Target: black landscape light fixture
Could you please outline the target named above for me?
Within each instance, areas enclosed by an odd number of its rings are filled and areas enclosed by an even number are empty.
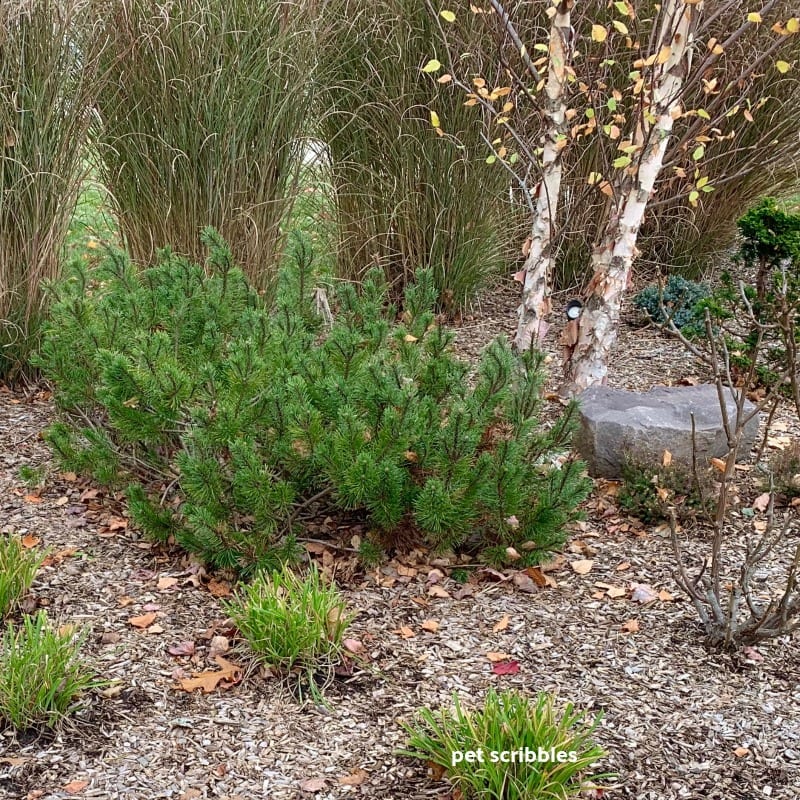
[[[581,314],[583,306],[582,302],[577,299],[572,299],[566,304],[565,311],[566,316],[569,321],[577,320]]]

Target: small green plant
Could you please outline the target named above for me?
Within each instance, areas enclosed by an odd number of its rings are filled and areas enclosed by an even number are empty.
[[[34,616],[25,616],[18,628],[10,623],[0,642],[0,719],[22,731],[36,726],[54,727],[78,706],[83,692],[101,684],[79,656],[83,636],[76,636],[73,631],[56,630],[50,623],[45,612],[41,611]]]
[[[44,557],[41,553],[24,547],[19,537],[8,537],[0,535],[0,618],[5,617],[30,587],[37,571],[41,565]]]
[[[711,470],[703,470],[695,476],[690,470],[678,465],[664,466],[627,457],[622,466],[622,484],[618,497],[619,505],[625,512],[649,525],[669,520],[671,508],[677,515],[682,520],[711,510],[712,480]]]
[[[313,564],[306,577],[299,576],[287,566],[273,573],[259,573],[252,582],[244,586],[233,601],[225,603],[225,609],[260,661],[284,673],[295,672],[308,679],[312,690],[316,684],[314,676],[321,673],[328,679],[341,653],[343,636],[352,618],[347,613],[345,603],[335,585],[327,583]]]
[[[578,797],[585,786],[583,776],[605,753],[591,738],[600,718],[590,722],[569,704],[560,712],[552,695],[541,693],[534,699],[515,692],[498,693],[490,688],[483,707],[471,713],[462,708],[458,696],[454,695],[454,708],[434,712],[427,708],[421,710],[414,724],[403,726],[409,736],[408,746],[401,754],[433,763],[443,769],[449,780],[466,800],[552,800]],[[479,756],[468,761],[465,755],[468,751]]]
[[[47,469],[46,465],[41,465],[37,467],[33,467],[29,465],[22,465],[19,469],[18,473],[20,479],[28,488],[33,489],[44,486],[47,473]]]
[[[657,324],[665,324],[668,319],[689,338],[702,335],[704,328],[704,314],[701,302],[709,296],[710,291],[707,285],[686,279],[677,275],[671,275],[664,286],[649,286],[634,297],[634,305],[645,312],[649,318]]]

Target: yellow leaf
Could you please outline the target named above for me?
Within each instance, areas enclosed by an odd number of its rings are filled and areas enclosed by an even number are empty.
[[[418,341],[418,337],[416,337],[411,334],[406,334],[404,337],[404,341],[408,343],[412,343]],[[437,126],[438,128],[438,123]]]
[[[659,52],[655,63],[660,65],[666,63],[672,55],[672,48],[669,46],[663,46]]]
[[[628,29],[626,25],[620,21],[614,20],[612,24],[617,31],[623,35],[627,35],[629,33]]]
[[[672,455],[670,451],[665,449],[662,454],[662,466],[666,468],[670,466],[672,462]]]
[[[431,110],[430,113],[430,119],[431,123],[434,128],[440,128],[440,119],[438,115],[435,111]]]
[[[456,16],[451,10],[446,10],[440,11],[440,16],[446,21],[450,23],[455,22]]]
[[[441,68],[441,64],[436,58],[430,59],[422,69],[423,72],[428,73],[432,73],[437,71]]]
[[[721,472],[725,473],[727,465],[725,460],[718,458],[711,458],[710,462],[714,468]]]
[[[791,65],[785,61],[780,60],[775,63],[775,66],[779,73],[785,74],[791,69]]]
[[[794,17],[788,20],[785,26],[786,31],[790,33],[797,33],[800,29],[800,18]]]
[[[747,20],[752,23],[756,23],[757,24],[762,22],[762,18],[760,13],[756,12],[750,12],[747,16]]]
[[[591,32],[591,37],[593,41],[601,43],[605,41],[607,37],[607,30],[604,26],[597,24],[593,24]]]

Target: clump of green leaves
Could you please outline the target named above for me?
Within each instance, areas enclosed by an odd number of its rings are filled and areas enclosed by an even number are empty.
[[[704,328],[704,311],[701,301],[709,297],[710,291],[708,285],[685,279],[678,275],[671,275],[664,286],[650,286],[636,295],[633,302],[636,307],[645,312],[650,319],[660,326],[669,320],[689,338],[702,335]]]
[[[341,654],[343,638],[350,621],[345,604],[335,585],[326,583],[314,565],[304,578],[285,566],[278,571],[258,574],[250,584],[244,586],[234,600],[225,604],[225,609],[260,661],[284,673],[298,672],[308,679],[311,686],[315,685],[315,672],[329,676]]]
[[[78,707],[82,693],[99,684],[80,656],[81,637],[68,630],[60,631],[51,625],[44,610],[33,616],[25,616],[18,628],[11,623],[6,629],[0,642],[0,718],[21,731],[35,726],[54,727]]]
[[[0,535],[0,618],[5,617],[30,587],[43,560],[44,556],[35,550],[25,548],[19,538],[15,536],[8,537]]]
[[[293,537],[299,516],[313,503],[362,515],[390,548],[400,532],[439,550],[471,545],[492,563],[502,563],[510,546],[532,563],[564,542],[565,527],[590,488],[581,464],[564,456],[575,416],[574,404],[550,429],[538,424],[544,374],[541,354],[530,352],[517,360],[507,342],[499,338],[486,349],[470,382],[468,365],[452,355],[453,334],[435,322],[436,291],[431,270],[422,270],[405,290],[402,315],[390,302],[382,273],[374,270],[360,287],[342,282],[331,299],[336,319],[326,332],[312,312],[312,268],[305,249],[296,247],[297,264],[283,273],[275,310],[267,307],[234,265],[229,249],[212,229],[203,234],[210,254],[205,269],[165,251],[155,267],[139,271],[118,255],[93,272],[79,271],[61,286],[42,348],[41,367],[53,384],[62,416],[46,437],[66,468],[90,474],[100,482],[126,485],[133,519],[149,534],[163,541],[170,537],[216,566],[245,570],[274,569],[296,553]]]
[[[583,776],[605,753],[591,739],[599,720],[589,721],[570,704],[560,711],[552,695],[541,693],[534,699],[514,692],[498,693],[490,688],[482,708],[469,712],[461,706],[458,696],[454,696],[454,708],[434,712],[427,708],[421,710],[414,724],[403,726],[409,735],[408,747],[401,753],[442,767],[448,779],[466,800],[481,798],[489,800],[530,800],[534,798],[578,798],[585,787]],[[480,754],[480,761],[458,760],[467,751]]]
[[[618,497],[619,506],[627,513],[650,525],[669,520],[671,509],[675,512],[677,518],[684,519],[711,511],[712,495],[712,476],[709,468],[693,474],[691,470],[676,464],[664,465],[627,457],[623,463],[621,473],[622,483]]]

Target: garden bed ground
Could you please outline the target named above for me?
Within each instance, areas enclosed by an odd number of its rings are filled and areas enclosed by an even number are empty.
[[[546,573],[555,586],[521,588],[486,573],[465,589],[418,557],[393,562],[378,573],[348,575],[346,550],[341,573],[355,618],[351,635],[364,644],[364,652],[328,691],[328,707],[300,706],[287,686],[256,673],[208,695],[175,690],[180,677],[216,667],[211,647],[224,647],[226,634],[218,598],[228,588],[218,577],[212,582],[186,558],[154,548],[126,527],[122,506],[95,488],[53,470],[40,494],[23,486],[18,467],[50,463],[50,454],[38,434],[53,419],[52,405],[44,392],[28,397],[5,391],[0,392],[0,529],[40,541],[53,554],[35,582],[33,595],[59,620],[90,626],[87,652],[103,677],[116,682],[57,736],[34,739],[0,731],[0,798],[225,798],[229,800],[362,797],[413,800],[448,797],[445,786],[428,778],[425,766],[394,755],[405,739],[398,723],[423,705],[440,706],[457,691],[467,702],[481,698],[487,687],[555,690],[584,709],[605,713],[595,737],[610,753],[600,766],[620,775],[603,797],[663,800],[683,798],[800,798],[800,657],[795,638],[732,654],[708,652],[700,640],[692,606],[681,597],[673,581],[671,547],[663,530],[643,527],[623,517],[614,506],[613,487],[600,485],[565,552],[562,565]],[[676,344],[631,321],[626,324],[612,369],[613,385],[639,389],[703,374]],[[497,332],[513,325],[514,295],[508,291],[501,302],[465,318],[458,334],[459,351],[471,356]],[[645,606],[633,600],[630,589],[637,582],[667,591]],[[519,672],[495,676],[488,654],[505,653]],[[192,641],[195,655],[174,656],[168,650]],[[577,575],[569,561],[592,560],[590,572]],[[155,613],[154,621],[142,630],[129,620]],[[598,583],[627,590],[612,600]],[[330,560],[323,545],[311,545],[318,558]],[[219,653],[233,663],[244,663],[240,653]],[[783,423],[798,432],[787,407]],[[346,548],[351,531],[344,530],[339,543]]]

